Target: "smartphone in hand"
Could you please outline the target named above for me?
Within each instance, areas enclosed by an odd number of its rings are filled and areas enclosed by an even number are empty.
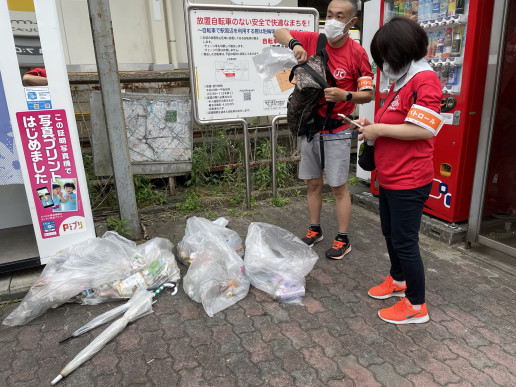
[[[348,117],[342,114],[338,113],[339,118],[340,117],[352,125],[353,125],[358,128],[362,128],[362,126],[357,123],[353,121]],[[354,130],[356,129],[352,127],[353,131]]]

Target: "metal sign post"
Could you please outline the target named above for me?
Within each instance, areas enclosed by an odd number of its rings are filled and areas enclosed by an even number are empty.
[[[264,48],[280,44],[274,40],[273,34],[276,28],[286,28],[307,31],[318,31],[318,11],[312,8],[298,8],[201,4],[191,4],[188,0],[184,0],[185,19],[194,117],[199,124],[213,124],[244,123],[244,136],[246,150],[248,146],[248,128],[245,119],[251,117],[285,115],[288,98],[292,91],[293,85],[288,82],[289,72],[278,73],[272,80],[264,82],[257,72],[252,58],[261,52]],[[246,171],[247,208],[250,208],[251,195],[249,158],[247,150],[245,155]]]
[[[124,115],[122,104],[118,71],[111,20],[109,0],[88,0],[88,5],[100,87],[111,152],[111,157],[118,201],[119,212],[121,219],[127,220],[132,238],[139,238],[141,234],[139,223],[131,163],[129,153]]]

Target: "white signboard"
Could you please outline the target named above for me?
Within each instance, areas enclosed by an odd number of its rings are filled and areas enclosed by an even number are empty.
[[[14,36],[38,36],[39,34],[36,16],[34,12],[17,11],[9,11],[11,19],[11,23],[12,31]]]
[[[59,21],[55,1],[35,0],[41,44],[49,86],[24,88],[21,81],[19,66],[11,22],[6,2],[0,0],[0,69],[9,119],[18,156],[16,166],[21,171],[41,262],[43,265],[60,250],[88,239],[96,237],[88,192],[88,187],[83,164],[78,134],[59,28]],[[10,219],[4,219],[5,224]],[[9,198],[14,201],[18,198]]]
[[[231,12],[226,9],[191,9],[189,13],[190,47],[192,59],[190,64],[194,81],[194,110],[197,122],[201,122],[260,116],[272,116],[286,114],[287,99],[293,90],[293,85],[288,81],[289,71],[282,72],[272,79],[264,82],[257,72],[252,59],[256,55],[262,53],[263,48],[271,46],[279,46],[272,33],[278,28],[287,28],[296,30],[311,31],[317,30],[317,11],[313,9],[291,8],[273,12],[269,9],[235,10],[241,7],[231,7]]]
[[[260,6],[269,5],[276,5],[282,1],[280,0],[231,0],[232,2],[233,3],[241,5],[262,5]]]

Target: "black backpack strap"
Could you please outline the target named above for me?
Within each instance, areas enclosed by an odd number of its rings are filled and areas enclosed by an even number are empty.
[[[324,33],[320,33],[318,39],[316,49],[316,55],[318,55],[324,57],[327,63],[328,55],[326,51],[327,38],[325,34]]]
[[[415,89],[413,92],[413,104],[416,104],[417,98],[417,92]]]

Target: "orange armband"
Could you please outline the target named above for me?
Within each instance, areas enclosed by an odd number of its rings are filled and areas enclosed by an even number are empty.
[[[443,117],[439,114],[432,110],[420,105],[413,104],[410,109],[405,119],[405,122],[410,122],[432,132],[434,136],[436,136],[444,123]]]
[[[358,91],[367,90],[372,90],[373,88],[373,81],[372,77],[367,76],[363,76],[359,78],[358,79]]]

